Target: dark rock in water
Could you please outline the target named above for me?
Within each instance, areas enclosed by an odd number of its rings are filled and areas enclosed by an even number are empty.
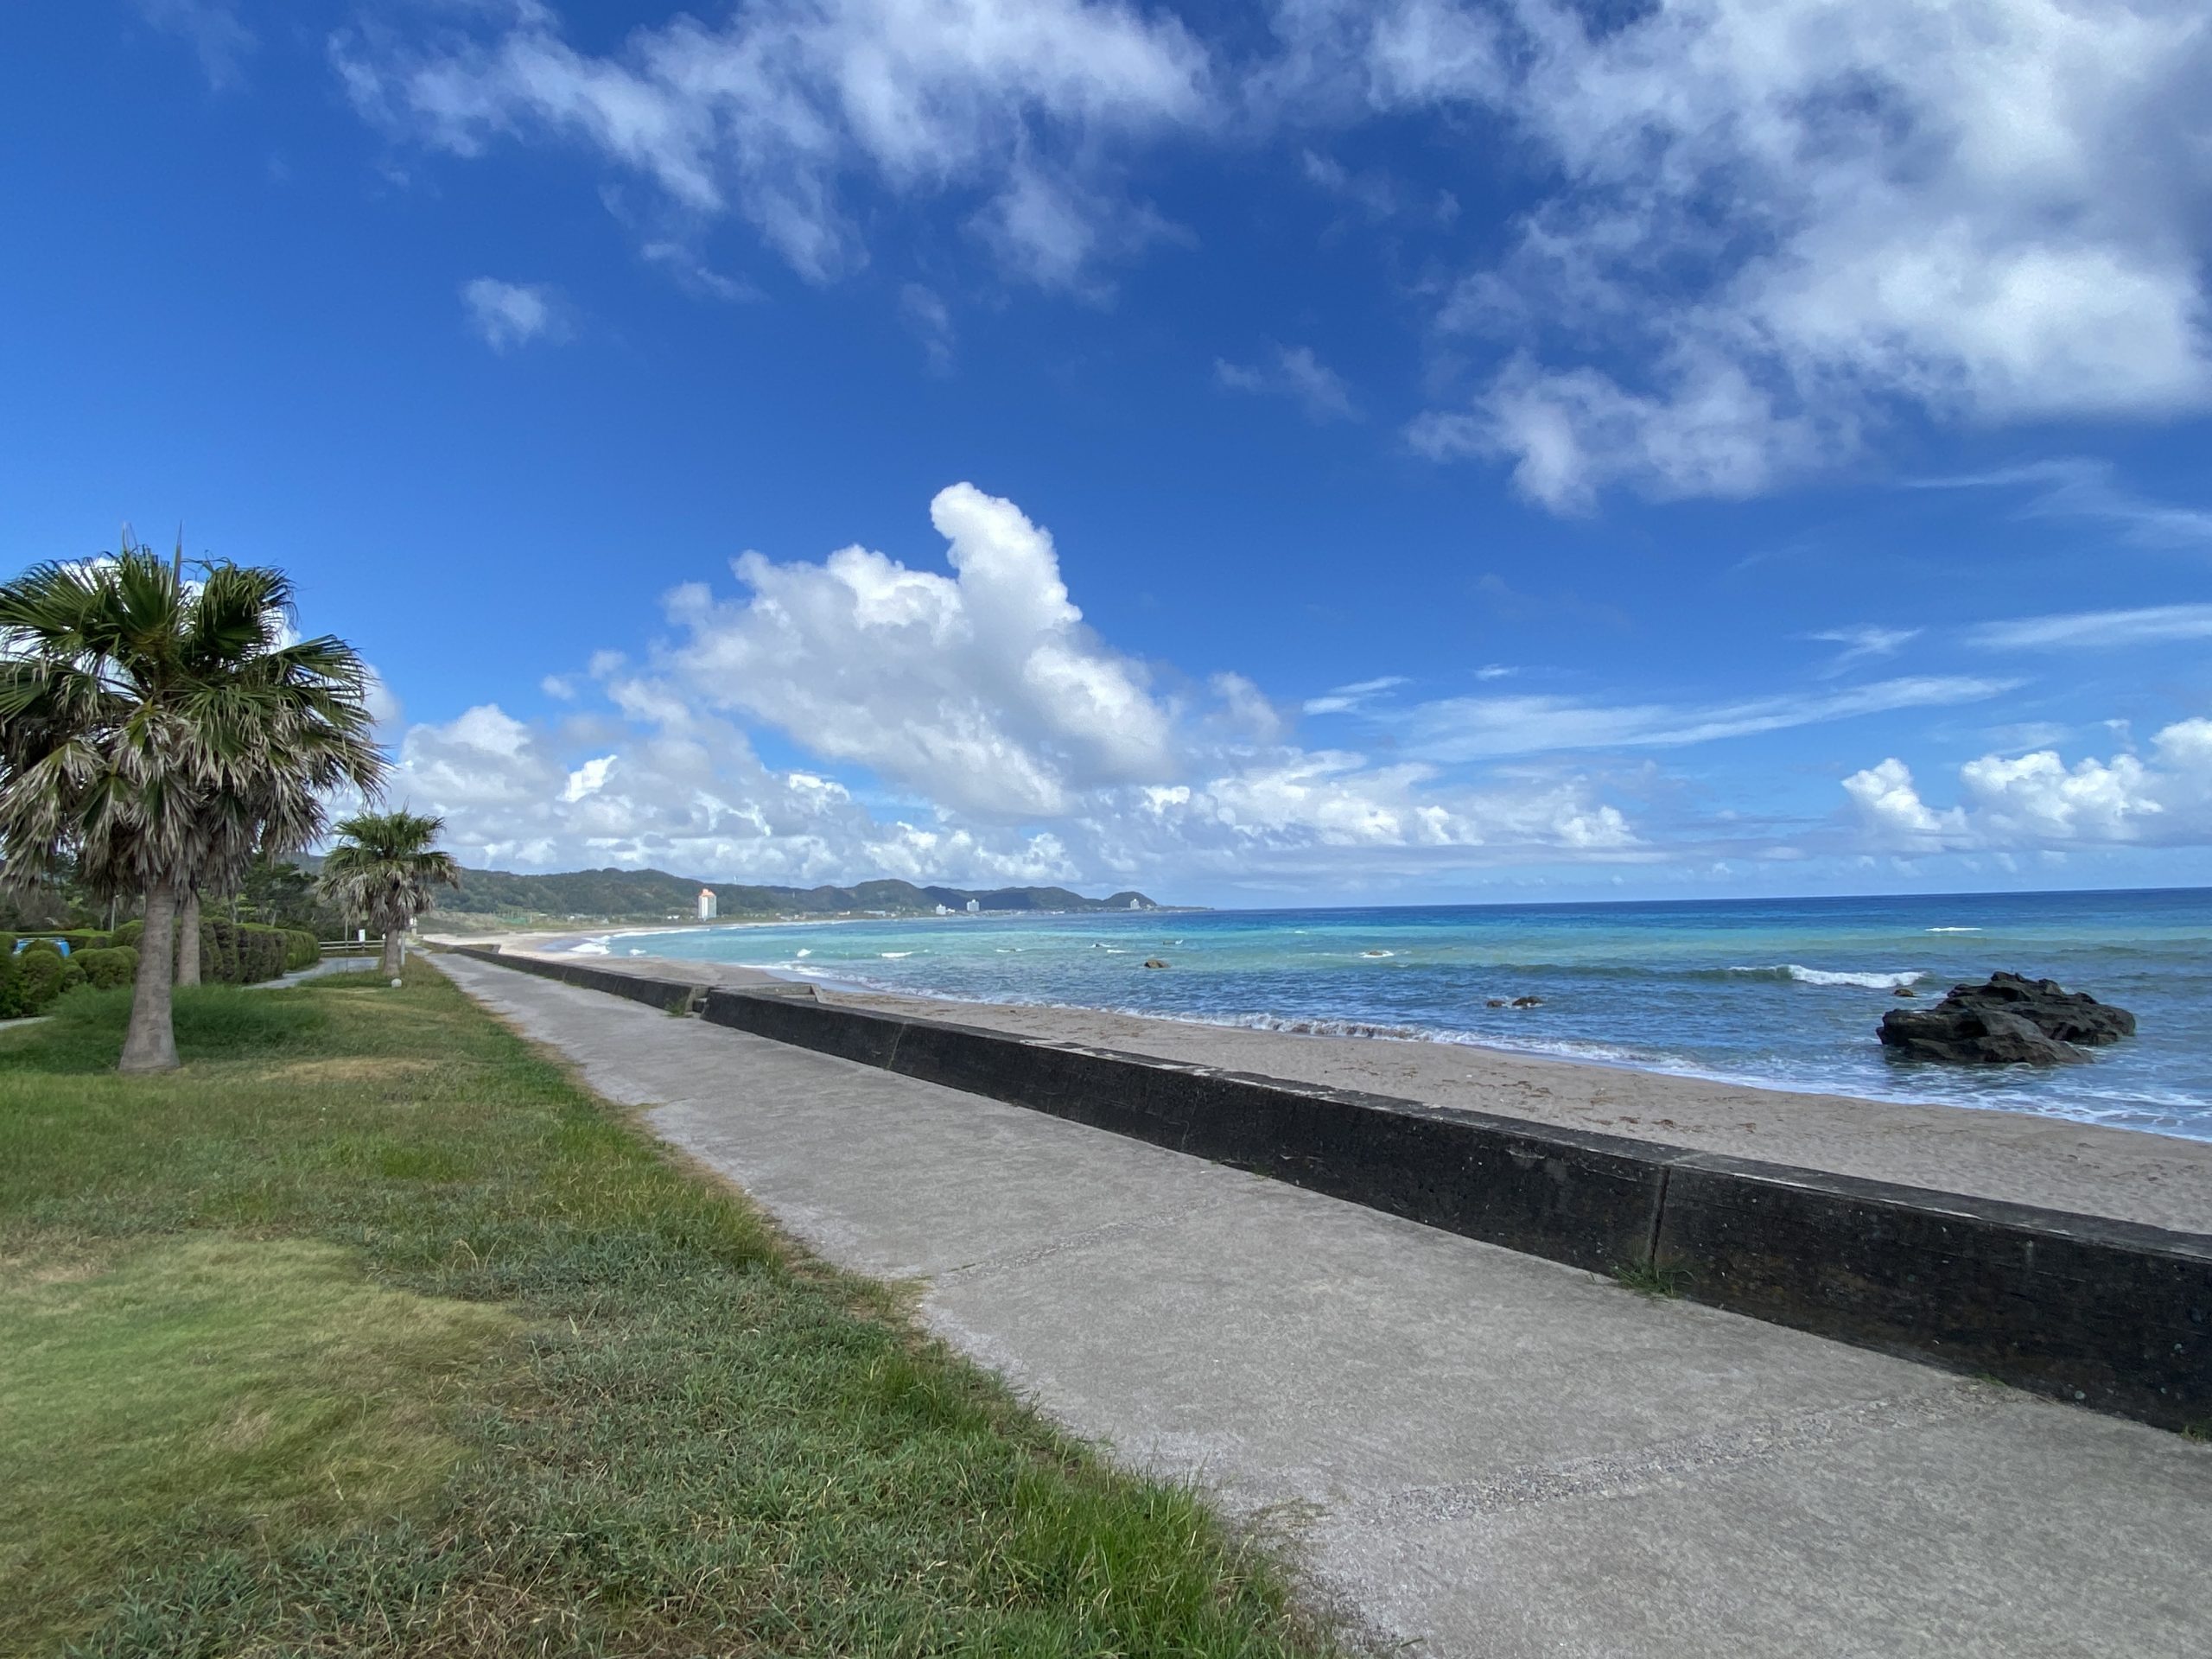
[[[1169,965],[1163,960],[1155,957],[1147,959],[1142,965],[1145,969],[1165,969]]]
[[[1512,999],[1510,1006],[1516,1008],[1526,1008],[1541,1006],[1541,999],[1533,995],[1522,995]]]
[[[2024,1018],[2048,1036],[2073,1044],[2101,1046],[2135,1034],[2138,1023],[2131,1012],[2101,1002],[2085,993],[2069,993],[2051,979],[2031,980],[2013,973],[1998,972],[1983,986],[1958,986],[1939,1004],[1967,1003],[2002,1010]]]
[[[1509,1000],[1502,997],[1494,997],[1487,1000],[1486,1006],[1491,1008],[1503,1008],[1510,1006]]]
[[[1891,994],[1893,997],[1904,999],[1915,999],[1919,994],[1910,987],[1900,985],[1893,988]]]
[[[2085,1063],[2088,1058],[2076,1048],[2048,1036],[2022,1016],[1997,1008],[1971,1005],[1952,1006],[1948,1000],[1927,1010],[1893,1010],[1884,1016],[1878,1033],[1883,1045],[1906,1057],[1966,1065],[2047,1065]]]
[[[2134,1033],[2137,1021],[2127,1011],[2101,1003],[2085,994],[2067,992],[2054,982],[1999,972],[1983,986],[1960,985],[1929,1010],[1893,1010],[1884,1016],[1878,1033],[1882,1044],[1906,1056],[1960,1064],[2046,1065],[2082,1062],[2088,1058],[2072,1045],[2103,1045]]]

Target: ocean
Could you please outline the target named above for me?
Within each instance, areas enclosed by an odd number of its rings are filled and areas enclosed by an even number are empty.
[[[2029,1113],[2212,1141],[2212,889],[2158,891],[1688,902],[980,916],[745,926],[664,934],[596,933],[568,947],[588,954],[644,955],[741,963],[838,986],[972,1001],[1074,1006],[1205,1022],[1397,1040],[1453,1042],[1776,1088]],[[1876,1042],[1874,1028],[1904,985],[1927,999],[2001,968],[2052,979],[2137,1013],[2140,1033],[2076,1068],[1960,1070],[1891,1058]],[[1490,1007],[1491,999],[1539,998],[1533,1008]]]

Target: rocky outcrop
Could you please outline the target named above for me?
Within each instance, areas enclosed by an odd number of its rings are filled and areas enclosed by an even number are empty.
[[[1882,1044],[1905,1057],[1969,1065],[2057,1065],[2080,1063],[2088,1058],[2075,1045],[2102,1046],[2134,1033],[2134,1015],[2083,994],[2069,992],[2055,982],[2000,971],[1982,985],[1960,985],[1929,1009],[1893,1010],[1884,1015],[1878,1033]]]

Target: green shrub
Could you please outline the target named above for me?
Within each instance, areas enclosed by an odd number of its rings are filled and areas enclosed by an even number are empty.
[[[288,943],[284,930],[253,924],[238,924],[233,931],[233,944],[238,966],[237,983],[256,983],[279,977],[286,969]]]
[[[314,932],[301,929],[286,929],[284,932],[286,951],[285,961],[287,971],[293,971],[312,966],[320,959],[320,946]]]
[[[0,931],[0,1019],[18,1018],[28,1013],[24,975],[15,950],[16,935]]]
[[[143,920],[135,919],[124,924],[116,930],[111,937],[113,945],[119,947],[138,948],[144,927]]]
[[[74,929],[62,931],[57,936],[69,944],[72,952],[107,948],[113,943],[111,934],[91,929]]]
[[[35,941],[14,959],[22,981],[19,1014],[35,1014],[43,1012],[62,991],[84,982],[84,971],[45,941]],[[38,948],[43,943],[48,946],[44,950]]]
[[[130,985],[134,982],[138,962],[138,952],[128,946],[83,950],[74,954],[71,959],[81,970],[86,982],[96,988],[105,989]]]
[[[241,982],[236,926],[226,918],[202,920],[202,980],[233,984]]]

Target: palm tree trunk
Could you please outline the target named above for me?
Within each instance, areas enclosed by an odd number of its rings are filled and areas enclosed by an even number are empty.
[[[175,921],[178,906],[176,887],[165,881],[149,887],[146,895],[145,933],[137,976],[130,1018],[118,1070],[124,1073],[159,1072],[177,1068],[172,1015],[172,951],[165,946]]]
[[[175,951],[175,987],[195,986],[201,983],[200,941],[200,899],[196,887],[185,889],[180,906]]]
[[[404,928],[394,925],[388,918],[383,928],[382,955],[379,973],[385,980],[398,976],[402,971],[401,953]]]

